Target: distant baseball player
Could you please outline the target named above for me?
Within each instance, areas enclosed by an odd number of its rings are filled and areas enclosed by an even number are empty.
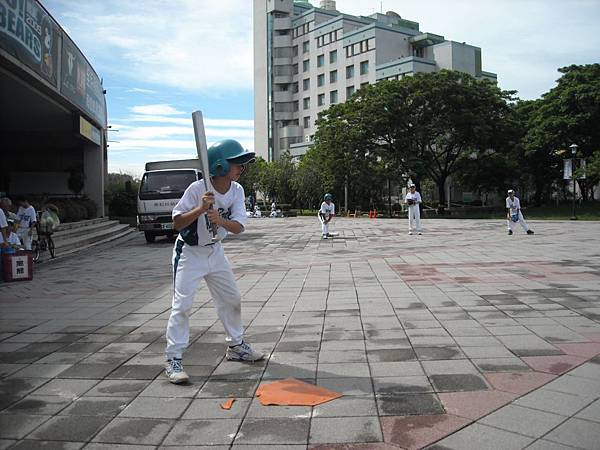
[[[180,233],[175,244],[173,256],[174,292],[171,312],[166,331],[166,375],[171,382],[177,384],[187,382],[189,378],[183,368],[182,361],[183,352],[189,343],[189,316],[197,289],[203,278],[213,298],[217,314],[225,330],[228,347],[225,355],[228,360],[255,361],[262,359],[265,355],[252,349],[243,339],[243,327],[241,317],[241,295],[235,278],[220,241],[230,232],[236,234],[243,232],[246,221],[245,198],[243,187],[237,182],[247,164],[254,161],[255,152],[248,152],[235,140],[225,140],[216,143],[208,149],[208,161],[212,183],[215,192],[206,192],[203,181],[196,181],[189,186],[172,212],[174,226]],[[213,241],[205,215],[209,221],[217,226],[217,241]]]
[[[408,207],[408,234],[411,235],[413,234],[413,228],[412,223],[415,222],[415,229],[418,235],[422,234],[420,219],[420,205],[422,201],[419,191],[417,193],[415,184],[411,183],[409,186],[409,191],[405,197],[405,202]]]
[[[528,225],[525,220],[521,211],[521,207],[519,198],[515,196],[515,193],[513,189],[508,189],[508,197],[506,198],[507,218],[507,225],[508,235],[512,235],[514,226],[519,223],[529,236],[535,233],[529,229]]]
[[[332,201],[332,195],[328,193],[324,195],[324,200],[321,205],[320,209],[318,213],[318,217],[321,223],[322,229],[322,238],[325,239],[332,236],[329,232],[329,224],[335,215],[335,205]]]

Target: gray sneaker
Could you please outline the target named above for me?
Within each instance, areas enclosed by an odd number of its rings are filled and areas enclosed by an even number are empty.
[[[247,361],[251,362],[258,361],[263,359],[265,355],[252,349],[247,343],[243,342],[236,346],[228,347],[226,353],[226,359],[230,360],[239,361]]]
[[[167,361],[165,367],[165,374],[171,383],[177,384],[181,384],[189,382],[189,377],[183,368],[182,363],[182,359],[174,358]]]

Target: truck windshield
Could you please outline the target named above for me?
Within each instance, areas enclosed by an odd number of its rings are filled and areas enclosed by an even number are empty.
[[[149,172],[144,174],[140,186],[139,196],[141,200],[148,199],[153,199],[169,197],[180,197],[188,186],[197,179],[195,170],[173,170],[171,171]]]

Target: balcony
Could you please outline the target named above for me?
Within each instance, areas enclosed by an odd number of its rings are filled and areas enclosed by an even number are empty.
[[[289,35],[277,35],[273,36],[273,47],[292,47],[292,38],[291,34]]]
[[[273,25],[274,30],[283,30],[290,29],[292,28],[292,24],[291,19],[290,17],[287,17],[283,18],[274,18]]]
[[[285,84],[292,83],[292,79],[293,77],[291,74],[287,75],[285,74],[281,74],[283,75],[274,75],[273,78],[273,83],[276,84]]]
[[[292,96],[293,97],[291,89],[287,91],[275,91],[273,97],[274,102],[292,102],[293,100]]]

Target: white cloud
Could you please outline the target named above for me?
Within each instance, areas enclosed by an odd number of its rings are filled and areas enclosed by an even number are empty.
[[[167,104],[151,104],[153,105],[148,105],[134,106],[128,109],[132,112],[137,114],[150,115],[177,115],[184,114],[184,112],[178,110]]]
[[[132,93],[153,94],[157,94],[159,92],[154,90],[141,88],[134,87],[134,88],[127,89],[127,91],[125,92]]]
[[[86,55],[94,55],[93,65],[101,71],[163,86],[169,86],[188,91],[216,94],[215,89],[228,91],[252,88],[252,2],[245,0],[170,0],[145,0],[141,2],[114,0],[75,2],[68,0],[53,0],[66,11],[57,18],[61,24],[67,26]]]

